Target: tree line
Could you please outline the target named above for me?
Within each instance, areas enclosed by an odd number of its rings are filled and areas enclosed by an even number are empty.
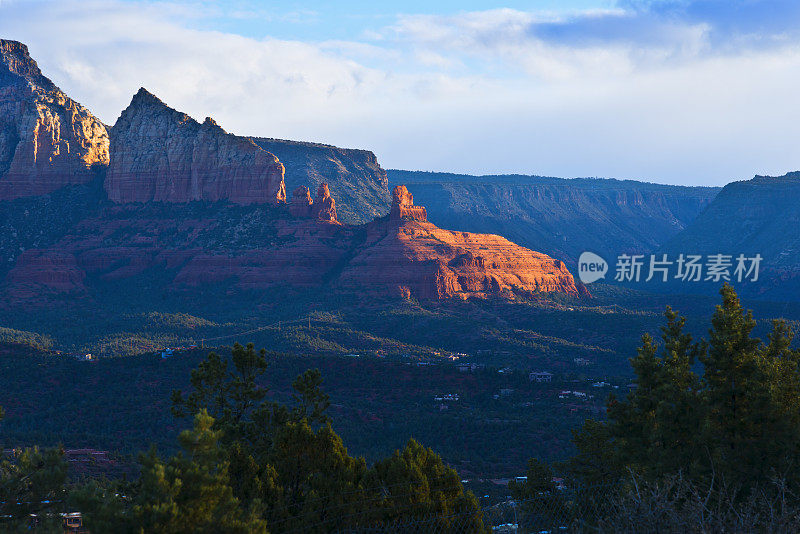
[[[92,532],[165,533],[225,532],[230,533],[320,532],[433,518],[443,533],[455,527],[451,518],[458,518],[459,529],[465,519],[475,533],[485,531],[476,497],[464,489],[456,471],[445,465],[439,455],[412,439],[393,455],[368,466],[364,458],[351,456],[326,415],[330,402],[318,370],[309,370],[294,379],[292,403],[280,403],[267,400],[267,389],[258,385],[258,378],[268,369],[264,350],[235,344],[228,359],[212,352],[191,374],[191,391],[172,393],[172,412],[176,417],[190,421],[192,426],[179,435],[180,452],[169,458],[161,458],[154,448],[139,456],[140,474],[136,481],[95,479],[70,484],[62,450],[29,448],[15,453],[0,464],[0,497],[4,527],[26,530],[32,513],[41,518],[39,529],[59,529],[59,510],[80,510],[86,528]]]

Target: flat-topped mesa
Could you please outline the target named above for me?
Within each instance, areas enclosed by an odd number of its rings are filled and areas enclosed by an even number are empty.
[[[425,208],[420,206],[414,206],[413,201],[413,196],[404,185],[399,185],[394,188],[390,216],[390,220],[397,222],[407,220],[412,220],[422,222],[427,222],[427,213]]]
[[[169,107],[142,87],[111,129],[111,159],[105,184],[110,200],[119,203],[158,201],[164,202],[213,201],[226,200],[237,204],[278,203],[286,201],[283,166],[274,155],[259,147],[249,138],[228,134],[210,117],[200,124],[189,116]]]
[[[0,40],[0,200],[49,193],[64,186],[89,182],[94,177],[90,169],[94,164],[107,165],[109,161],[109,139],[105,126],[81,105],[69,98],[51,81],[43,75],[24,44],[14,41]]]

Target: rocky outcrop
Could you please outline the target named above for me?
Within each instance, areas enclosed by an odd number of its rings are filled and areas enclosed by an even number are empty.
[[[562,261],[517,245],[497,235],[478,234],[441,229],[426,221],[425,208],[413,205],[413,198],[404,186],[394,188],[392,210],[388,221],[381,220],[369,225],[367,240],[344,270],[339,281],[342,287],[375,293],[426,299],[514,294],[521,292],[543,293],[558,292],[577,296],[586,293],[576,286],[573,278]]]
[[[111,200],[119,203],[159,201],[163,202],[214,201],[225,200],[240,204],[273,203],[285,202],[286,196],[283,178],[284,168],[274,155],[260,148],[250,139],[228,134],[209,117],[201,124],[185,114],[170,108],[142,87],[111,129],[111,159],[105,184],[106,192]]]
[[[106,166],[109,161],[109,139],[105,126],[86,109],[68,97],[41,73],[35,61],[30,57],[26,45],[15,41],[0,40],[0,200],[46,194],[67,185],[85,183],[92,179],[91,167],[95,165]]]
[[[288,191],[303,185],[314,192],[322,182],[328,183],[332,195],[339,205],[337,214],[340,221],[351,224],[366,223],[387,213],[391,202],[386,171],[380,166],[374,153],[366,150],[346,149],[324,144],[255,137],[254,142],[266,150],[276,155],[286,168],[285,177]]]
[[[297,187],[294,191],[292,200],[290,206],[290,213],[297,218],[309,218],[321,222],[340,224],[337,218],[336,203],[332,197],[327,183],[321,183],[317,191],[316,199],[312,199],[308,187],[302,186]]]
[[[410,193],[405,185],[399,185],[394,188],[393,193],[393,199],[390,214],[390,220],[397,222],[403,220],[412,220],[422,222],[427,222],[427,212],[425,207],[414,206],[413,199],[413,195]]]
[[[332,222],[337,223],[336,205],[335,201],[331,196],[328,185],[327,183],[322,183],[318,189],[316,198],[312,207],[312,218],[321,221]]]
[[[305,186],[298,186],[293,192],[293,196],[290,207],[290,212],[294,217],[301,218],[310,218],[312,215],[312,206],[314,201],[311,196],[309,188]]]

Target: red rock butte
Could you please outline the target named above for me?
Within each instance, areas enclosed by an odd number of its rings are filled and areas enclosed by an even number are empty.
[[[486,297],[492,295],[511,295],[521,292],[559,292],[577,296],[581,293],[563,262],[514,244],[501,236],[444,230],[427,221],[426,208],[413,205],[413,198],[405,186],[397,186],[393,192],[393,203],[388,221],[378,220],[368,226],[368,235],[365,243],[343,271],[339,282],[342,287],[383,294],[429,299],[439,299],[451,297]]]
[[[405,188],[397,188],[392,213],[401,215],[381,218],[362,226],[343,225],[336,221],[333,200],[328,189],[321,186],[315,201],[306,188],[296,188],[291,206],[273,208],[273,217],[265,221],[275,238],[269,243],[255,243],[246,247],[206,248],[202,236],[222,230],[216,217],[189,219],[174,216],[174,210],[143,212],[133,204],[122,204],[81,221],[78,230],[48,248],[25,251],[6,277],[6,287],[14,300],[36,300],[50,294],[86,295],[92,280],[132,280],[152,268],[162,268],[173,273],[164,290],[192,291],[217,283],[233,284],[241,290],[258,290],[282,285],[313,289],[325,287],[349,293],[398,298],[436,299],[501,296],[510,297],[522,294],[559,292],[577,296],[582,295],[562,261],[517,245],[499,236],[444,230],[425,220],[425,208],[413,205],[411,196],[403,194]],[[174,242],[173,235],[183,236],[181,241]]]

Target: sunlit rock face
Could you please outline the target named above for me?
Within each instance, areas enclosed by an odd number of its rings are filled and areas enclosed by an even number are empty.
[[[377,220],[369,225],[366,240],[342,272],[339,282],[342,287],[380,294],[427,299],[440,299],[452,297],[486,297],[492,295],[512,295],[518,292],[566,293],[577,296],[586,293],[577,287],[572,276],[562,261],[517,245],[500,236],[445,230],[427,222],[425,208],[413,205],[413,197],[404,186],[397,186],[393,193],[393,202],[388,220]]]
[[[251,139],[228,134],[209,117],[201,124],[187,115],[169,107],[142,87],[111,129],[111,160],[105,183],[106,192],[111,200],[118,203],[143,202],[184,202],[200,200],[211,201],[226,200],[237,204],[280,203],[286,200],[283,166],[274,155],[257,146]]]
[[[31,58],[25,45],[16,41],[0,40],[0,200],[27,196],[47,194],[66,185],[85,183],[92,179],[91,167],[95,165],[104,166],[109,164],[109,137],[105,126],[85,108],[68,97],[41,73],[35,61]]]

